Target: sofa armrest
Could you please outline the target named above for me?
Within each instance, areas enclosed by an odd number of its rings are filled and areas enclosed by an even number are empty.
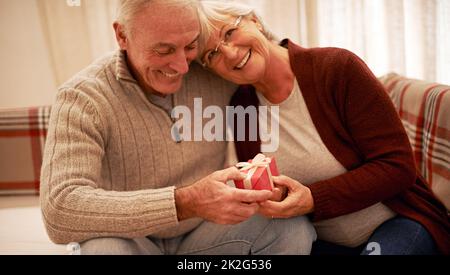
[[[51,107],[48,106],[13,109],[0,109],[0,195],[35,194],[39,194],[39,186],[40,172],[42,161],[42,155],[46,137]]]
[[[394,73],[392,73],[379,78],[396,107],[410,140],[418,169],[430,185],[437,198],[441,200],[446,207],[450,210],[450,86],[413,79],[409,79]]]

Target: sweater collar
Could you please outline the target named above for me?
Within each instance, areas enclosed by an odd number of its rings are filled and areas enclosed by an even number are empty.
[[[294,73],[297,77],[301,75],[308,74],[312,73],[312,61],[310,56],[308,53],[308,49],[302,47],[294,43],[290,39],[285,39],[279,44],[288,49],[289,56],[290,62],[291,67]]]
[[[117,80],[121,80],[128,81],[135,83],[137,83],[136,79],[133,77],[128,66],[127,61],[127,57],[126,52],[122,50],[118,50],[114,57],[115,61],[115,76]]]

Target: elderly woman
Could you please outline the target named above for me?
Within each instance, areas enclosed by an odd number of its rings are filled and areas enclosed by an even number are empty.
[[[449,221],[445,207],[433,196],[424,180],[417,173],[409,140],[394,107],[382,86],[364,62],[350,51],[334,48],[303,48],[288,40],[277,43],[251,8],[240,4],[208,1],[203,1],[204,11],[205,44],[199,58],[205,67],[226,79],[240,85],[232,101],[233,106],[279,106],[280,137],[278,151],[265,154],[276,158],[282,176],[274,178],[275,183],[288,191],[274,200],[262,204],[261,213],[269,217],[288,218],[308,214],[314,223],[319,239],[312,252],[319,254],[349,253],[414,254],[450,253]],[[261,139],[257,142],[246,141],[235,143],[239,160],[246,161],[261,151]]]

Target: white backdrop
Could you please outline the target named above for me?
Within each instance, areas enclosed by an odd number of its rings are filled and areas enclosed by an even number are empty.
[[[356,53],[365,60],[377,76],[393,71],[411,77],[450,84],[450,0],[278,0],[240,0],[256,7],[274,31],[282,36],[289,37],[307,47],[323,47],[332,46],[346,48]]]
[[[272,31],[281,38],[288,37],[305,47],[330,46],[346,48],[354,52],[366,61],[377,76],[393,71],[411,77],[450,84],[450,0],[239,0],[255,7]],[[35,105],[52,104],[57,87],[74,74],[103,54],[116,48],[112,25],[115,15],[116,0],[80,0],[81,6],[68,6],[66,0],[0,0],[0,57],[3,62],[0,65],[0,107],[15,107]]]

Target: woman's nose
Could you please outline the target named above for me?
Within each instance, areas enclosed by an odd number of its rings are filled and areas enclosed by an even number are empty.
[[[238,49],[231,44],[222,43],[220,46],[220,50],[226,59],[231,60],[235,59],[237,56]]]

